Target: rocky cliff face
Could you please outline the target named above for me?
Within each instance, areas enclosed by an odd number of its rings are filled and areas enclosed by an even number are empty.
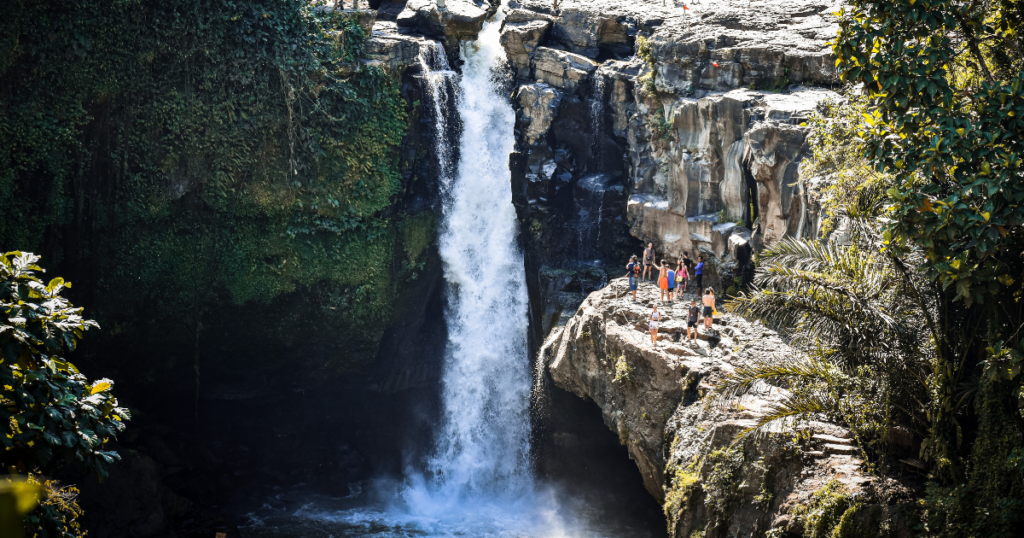
[[[528,207],[521,212],[546,263],[564,263],[566,258],[589,259],[594,253],[613,257],[637,250],[637,240],[654,242],[658,251],[674,258],[687,250],[718,262],[715,272],[738,274],[749,261],[751,248],[788,236],[816,235],[818,220],[814,204],[799,177],[800,162],[809,155],[804,121],[823,99],[838,97],[826,89],[837,82],[827,41],[834,36],[836,2],[721,2],[668,6],[595,0],[554,2],[527,0],[510,2],[501,37],[517,81],[513,97],[519,113],[519,145],[525,161],[523,171]],[[600,218],[591,218],[595,190],[603,191]],[[590,238],[578,230],[595,229]]]
[[[715,401],[710,395],[720,378],[754,358],[795,353],[774,331],[727,313],[716,319],[713,333],[702,329],[695,343],[686,341],[686,309],[693,294],[672,305],[661,305],[662,319],[657,345],[651,345],[646,323],[658,293],[650,283],[642,287],[634,303],[624,279],[615,279],[605,288],[591,294],[563,327],[554,330],[541,350],[540,361],[556,385],[600,406],[606,426],[617,433],[642,474],[647,490],[664,505],[671,535],[683,538],[703,529],[707,536],[761,536],[771,529],[799,536],[804,531],[790,513],[796,505],[807,504],[813,492],[835,479],[873,508],[864,515],[889,509],[882,505],[906,493],[905,487],[892,483],[877,484],[863,472],[860,452],[845,429],[821,421],[804,425],[800,435],[778,433],[734,444],[736,434],[754,425],[770,406],[785,396],[785,388],[764,385],[736,402]]]

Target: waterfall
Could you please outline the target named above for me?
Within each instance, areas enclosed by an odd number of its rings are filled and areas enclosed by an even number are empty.
[[[521,494],[530,488],[529,447],[529,412],[530,377],[527,356],[527,296],[522,253],[516,248],[517,222],[511,196],[508,156],[514,148],[514,111],[496,83],[496,72],[505,67],[505,53],[499,42],[500,15],[485,24],[476,43],[463,42],[461,52],[464,64],[456,101],[462,125],[458,165],[454,170],[442,167],[443,224],[438,243],[449,293],[446,314],[449,330],[442,381],[443,420],[435,441],[435,453],[427,467],[432,500]],[[442,136],[435,138],[440,160],[450,143]],[[437,113],[437,133],[448,133],[445,114]],[[434,97],[434,107],[444,101]]]
[[[418,59],[422,71],[421,78],[426,96],[430,104],[429,108],[425,107],[432,116],[435,156],[438,162],[438,176],[446,183],[451,176],[453,170],[452,147],[450,140],[452,132],[450,107],[457,93],[457,74],[449,66],[447,56],[441,44],[436,41],[425,39],[420,44]]]
[[[603,216],[603,204],[605,193],[608,187],[609,179],[605,174],[592,174],[582,178],[574,185],[573,192],[574,203],[577,210],[575,221],[572,225],[576,227],[577,241],[577,249],[576,256],[578,261],[591,261],[600,255],[597,247],[600,243],[600,227]]]

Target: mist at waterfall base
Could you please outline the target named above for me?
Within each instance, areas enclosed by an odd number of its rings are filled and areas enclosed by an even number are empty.
[[[636,528],[635,522],[614,513],[627,506],[612,507],[579,488],[539,482],[532,476],[530,411],[531,371],[527,355],[528,303],[523,255],[517,245],[518,224],[512,203],[508,158],[514,147],[514,112],[497,80],[506,58],[499,41],[500,15],[486,23],[477,42],[462,44],[463,71],[461,77],[449,68],[442,48],[426,40],[421,55],[423,86],[430,99],[428,114],[433,117],[444,217],[438,244],[448,289],[445,316],[448,332],[441,391],[441,414],[430,455],[425,462],[409,463],[402,478],[370,481],[365,489],[344,497],[301,495],[301,488],[277,496],[302,496],[298,508],[274,510],[270,505],[249,515],[249,524],[240,529],[245,537],[322,536],[469,536],[492,537],[650,536],[649,529]],[[449,138],[453,101],[461,124],[458,164],[452,163],[452,142]]]

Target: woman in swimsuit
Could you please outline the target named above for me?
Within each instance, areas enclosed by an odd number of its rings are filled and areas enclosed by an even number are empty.
[[[708,287],[705,292],[705,294],[702,299],[704,307],[703,310],[703,315],[706,329],[712,329],[713,313],[715,309],[715,297],[713,287]]]
[[[676,278],[678,291],[677,295],[681,298],[681,294],[687,290],[687,281],[689,277],[687,268],[682,259],[677,261]]]
[[[652,344],[656,346],[656,341],[660,317],[660,313],[658,311],[658,307],[656,304],[653,306],[653,310],[649,318],[649,328],[651,336],[651,340]]]
[[[659,288],[661,292],[661,296],[660,300],[664,302],[666,294],[668,291],[668,268],[665,264],[664,260],[662,260],[660,265],[655,266],[659,272],[658,282]]]

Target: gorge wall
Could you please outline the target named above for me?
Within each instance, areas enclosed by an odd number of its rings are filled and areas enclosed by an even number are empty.
[[[548,264],[561,265],[567,259],[638,254],[637,240],[654,243],[660,255],[676,258],[685,251],[717,261],[713,270],[738,275],[749,261],[751,247],[786,236],[816,236],[819,221],[816,202],[799,175],[800,162],[808,155],[806,118],[822,100],[839,97],[826,88],[838,83],[827,42],[835,35],[837,2],[719,2],[672,6],[592,0],[554,4],[536,1],[513,2],[501,36],[517,79],[513,96],[519,108],[521,216]]]

